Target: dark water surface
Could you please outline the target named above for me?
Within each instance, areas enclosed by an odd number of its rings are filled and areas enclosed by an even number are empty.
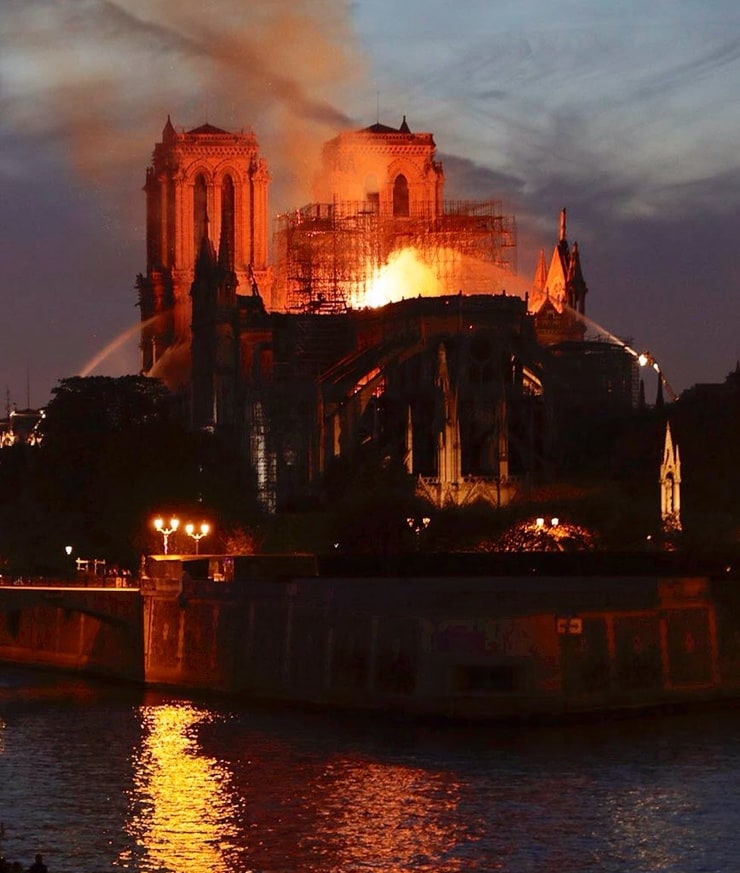
[[[575,873],[579,871],[721,873],[740,869],[740,711],[653,716],[574,726],[467,728],[433,727],[181,699],[91,683],[72,678],[0,667],[0,819],[5,827],[2,855],[29,865],[36,851],[43,852],[51,873],[95,873],[109,870],[266,873],[345,873],[363,871],[525,871]]]

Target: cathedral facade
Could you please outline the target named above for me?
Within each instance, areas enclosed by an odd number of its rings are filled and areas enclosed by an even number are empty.
[[[583,341],[586,289],[577,245],[567,244],[564,211],[549,271],[540,264],[529,298],[508,294],[501,283],[514,272],[515,225],[494,202],[451,202],[444,200],[444,174],[431,133],[412,133],[405,119],[397,130],[381,124],[341,134],[326,144],[314,202],[278,217],[268,258],[267,167],[253,134],[232,134],[209,125],[178,133],[168,119],[147,174],[147,271],[137,279],[142,322],[142,372],[158,377],[182,396],[194,429],[223,433],[238,443],[254,468],[261,502],[269,511],[321,493],[332,473],[372,446],[382,457],[399,460],[416,479],[418,493],[438,506],[483,500],[501,506],[547,470],[550,446],[556,432],[559,365],[554,348]],[[431,279],[429,288],[407,273],[396,276],[394,295],[376,304],[370,292],[387,265],[404,260],[415,263]]]

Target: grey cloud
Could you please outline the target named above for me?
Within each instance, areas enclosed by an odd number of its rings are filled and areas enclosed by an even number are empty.
[[[482,165],[462,156],[439,152],[438,157],[444,167],[446,182],[446,196],[451,199],[488,200],[492,199],[506,201],[518,200],[522,197],[525,185],[524,180],[517,176],[499,172],[488,166]]]
[[[693,86],[705,79],[723,72],[729,67],[737,66],[740,70],[740,38],[727,41],[723,41],[709,51],[700,54],[692,59],[678,63],[669,63],[667,67],[656,73],[648,73],[634,90],[634,97],[641,99],[652,98],[674,92],[689,85]]]

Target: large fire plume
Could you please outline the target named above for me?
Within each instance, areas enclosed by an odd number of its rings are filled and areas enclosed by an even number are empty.
[[[392,254],[388,262],[380,266],[369,265],[366,292],[358,295],[358,299],[352,301],[353,308],[378,307],[410,297],[421,296],[435,296],[439,293],[440,285],[438,278],[430,266],[423,261],[416,249],[404,248]]]
[[[351,308],[373,308],[413,297],[432,297],[455,293],[470,294],[483,293],[496,294],[507,293],[525,298],[529,285],[521,278],[497,265],[474,259],[455,249],[447,247],[429,252],[413,248],[402,248],[392,253],[383,265],[368,264],[364,290],[352,295]]]

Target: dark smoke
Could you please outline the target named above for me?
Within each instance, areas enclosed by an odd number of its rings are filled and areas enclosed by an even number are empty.
[[[362,81],[363,67],[350,25],[349,4],[344,0],[222,0],[208,3],[188,0],[5,0],[0,38],[0,105],[6,125],[64,155],[86,181],[109,188],[136,170],[143,179],[143,170],[169,113],[175,126],[194,127],[206,121],[228,129],[255,131],[276,183],[271,200],[293,205],[308,194],[301,188],[324,140],[352,122],[339,106],[351,105],[350,89]]]

